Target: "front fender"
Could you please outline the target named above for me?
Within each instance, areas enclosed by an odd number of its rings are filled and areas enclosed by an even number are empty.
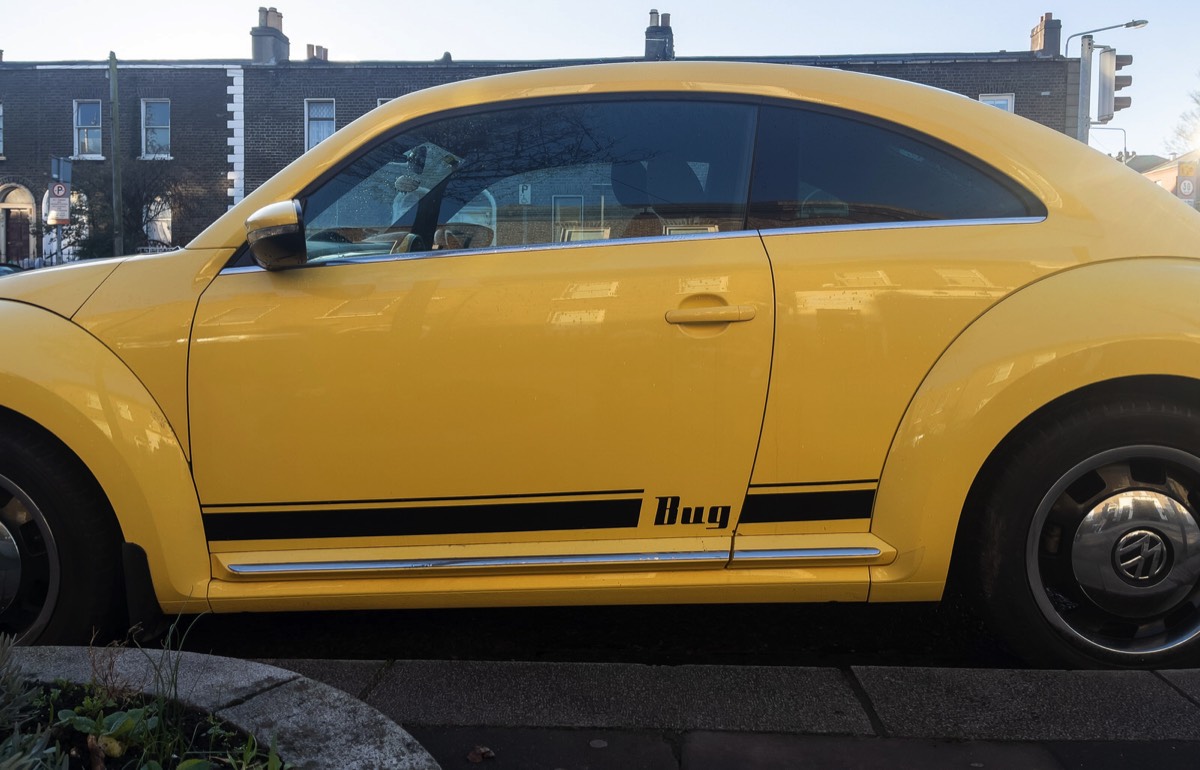
[[[206,591],[210,573],[196,490],[176,434],[155,401],[129,369],[111,351],[80,327],[51,312],[16,302],[0,301],[0,326],[9,331],[0,337],[0,405],[32,420],[57,437],[86,464],[108,497],[127,541],[141,545],[147,554],[156,594],[165,612],[193,612],[207,609]]]
[[[1011,295],[979,318],[952,343],[927,375],[907,409],[891,445],[880,480],[871,531],[897,549],[897,559],[889,565],[872,568],[872,601],[930,600],[939,598],[945,585],[958,522],[971,486],[990,454],[1015,427],[1040,408],[1083,387],[1119,378],[1144,375],[1171,375],[1200,381],[1200,262],[1186,259],[1140,258],[1087,265],[1050,276]]]

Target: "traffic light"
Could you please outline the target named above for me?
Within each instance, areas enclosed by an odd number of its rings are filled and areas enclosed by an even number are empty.
[[[1133,63],[1133,55],[1118,55],[1114,48],[1106,47],[1100,51],[1097,115],[1097,123],[1107,123],[1112,119],[1115,111],[1127,108],[1131,105],[1131,98],[1125,96],[1119,97],[1115,96],[1115,91],[1128,87],[1132,84],[1132,77],[1128,75],[1117,75],[1116,71]]]

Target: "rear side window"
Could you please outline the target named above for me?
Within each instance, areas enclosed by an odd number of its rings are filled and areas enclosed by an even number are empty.
[[[762,108],[748,226],[761,229],[935,220],[1014,218],[1045,215],[1045,209],[1032,195],[995,171],[956,152],[902,131],[840,115],[781,107]]]

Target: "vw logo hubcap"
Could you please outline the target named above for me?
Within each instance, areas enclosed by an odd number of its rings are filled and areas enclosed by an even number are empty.
[[[1171,551],[1164,537],[1151,529],[1134,529],[1122,536],[1114,546],[1113,561],[1118,573],[1125,581],[1134,585],[1149,586],[1158,582],[1169,572]]]

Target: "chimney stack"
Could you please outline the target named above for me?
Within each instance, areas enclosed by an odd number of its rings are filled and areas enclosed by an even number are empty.
[[[322,46],[311,44],[307,44],[307,59],[311,61],[328,61],[328,50]]]
[[[1030,50],[1036,52],[1039,57],[1055,57],[1059,55],[1061,39],[1061,20],[1054,19],[1051,13],[1047,12],[1040,19],[1038,24],[1030,32],[1031,44]]]
[[[673,32],[670,25],[670,13],[664,13],[660,15],[656,8],[650,10],[650,23],[645,32],[645,60],[652,61],[674,60],[675,56],[673,41]]]
[[[290,44],[288,39],[283,33],[282,14],[274,7],[259,7],[259,25],[251,29],[252,43],[252,63],[271,65],[289,61]]]

